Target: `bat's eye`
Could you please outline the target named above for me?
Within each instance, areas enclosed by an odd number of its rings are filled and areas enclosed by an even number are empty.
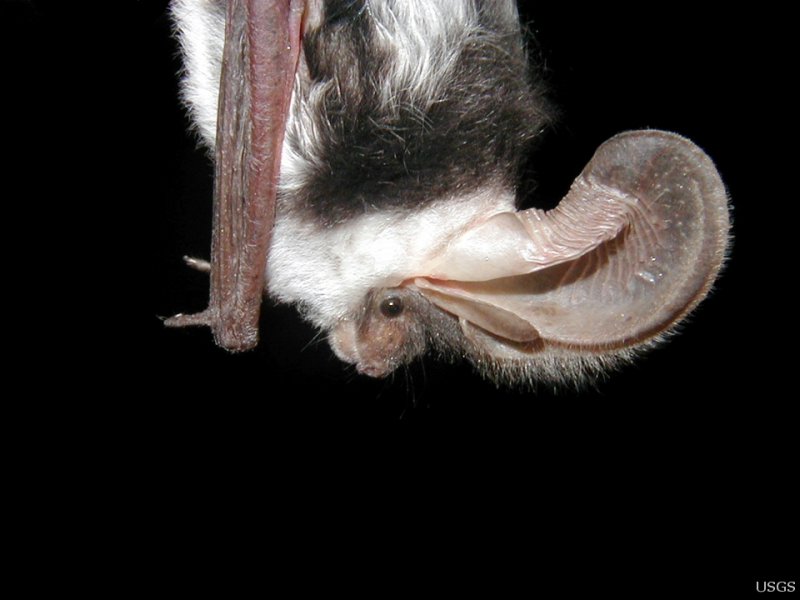
[[[402,314],[404,307],[401,299],[395,296],[391,296],[383,300],[380,304],[380,310],[383,315],[388,318],[394,318]]]

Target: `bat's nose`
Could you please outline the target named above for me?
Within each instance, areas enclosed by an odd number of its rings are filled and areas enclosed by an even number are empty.
[[[384,376],[394,369],[384,364],[360,363],[356,365],[356,370],[361,374],[375,378],[379,378]]]

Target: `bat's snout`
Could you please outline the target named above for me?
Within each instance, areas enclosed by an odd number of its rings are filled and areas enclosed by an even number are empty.
[[[395,368],[394,364],[384,358],[363,356],[359,348],[358,337],[358,328],[355,322],[347,320],[339,324],[329,336],[329,343],[337,357],[344,362],[355,365],[357,371],[361,374],[377,378],[385,376]]]

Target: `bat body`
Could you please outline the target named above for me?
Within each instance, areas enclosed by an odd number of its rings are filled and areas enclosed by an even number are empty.
[[[210,324],[220,345],[237,350],[253,346],[262,294],[293,305],[326,334],[336,355],[369,376],[382,376],[430,350],[449,358],[467,357],[485,377],[511,384],[585,379],[655,345],[705,296],[722,265],[729,237],[726,191],[711,161],[694,144],[674,134],[652,131],[623,133],[602,146],[556,210],[516,210],[521,162],[551,117],[543,91],[529,67],[515,2],[500,0],[339,0],[307,2],[176,0],[172,6],[185,58],[184,96],[203,140],[216,151],[217,180],[211,302],[205,314],[173,316],[168,325]]]

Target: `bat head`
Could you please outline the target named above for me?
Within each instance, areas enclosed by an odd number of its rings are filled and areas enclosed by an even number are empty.
[[[725,188],[712,162],[696,145],[678,135],[657,131],[638,131],[619,135],[602,145],[557,208],[549,212],[504,210],[481,217],[475,214],[455,228],[444,228],[441,237],[383,281],[402,280],[399,285],[374,287],[362,295],[364,299],[329,325],[331,343],[338,356],[369,376],[382,376],[434,347],[440,354],[469,357],[487,377],[506,382],[582,379],[622,363],[658,344],[707,295],[724,261],[729,241],[729,218]]]

